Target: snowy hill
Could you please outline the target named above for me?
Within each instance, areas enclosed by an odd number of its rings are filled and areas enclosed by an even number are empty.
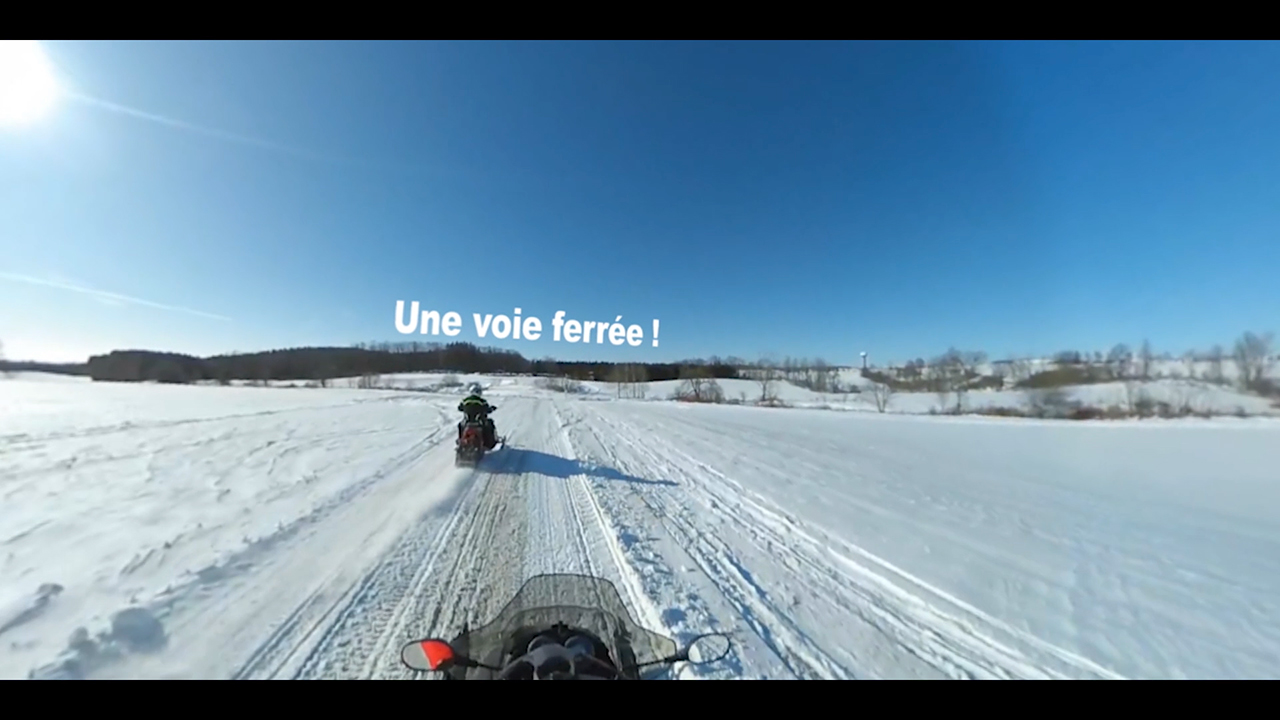
[[[1062,403],[1089,408],[1127,408],[1145,398],[1148,403],[1188,408],[1188,415],[1211,416],[1280,416],[1277,400],[1242,391],[1226,382],[1204,381],[1208,367],[1188,378],[1187,366],[1181,362],[1153,363],[1152,379],[1062,386]],[[329,382],[330,389],[352,389],[369,384],[378,388],[461,395],[471,382],[479,382],[491,392],[543,398],[550,392],[569,390],[576,396],[604,401],[611,400],[659,402],[676,400],[686,382],[681,380],[620,384],[598,381],[575,381],[527,376],[442,373],[407,373],[364,377],[338,378]],[[768,396],[775,401],[767,404],[783,407],[865,412],[877,412],[878,408],[871,389],[875,384],[856,369],[842,367],[834,376],[839,392],[816,392],[780,378],[769,386]],[[1010,410],[1031,415],[1042,393],[1032,389],[987,389],[966,391],[963,401],[966,413],[990,413],[997,410]],[[944,402],[936,392],[894,392],[885,412],[904,414],[948,413],[955,402],[953,394]],[[716,379],[721,403],[759,405],[765,395],[760,381],[744,379]],[[1050,360],[1028,363],[1029,375],[1053,368]],[[278,387],[307,387],[305,380],[270,383]],[[979,370],[987,377],[995,377],[989,364]]]

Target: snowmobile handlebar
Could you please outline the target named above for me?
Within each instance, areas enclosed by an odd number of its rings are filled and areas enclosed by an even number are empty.
[[[497,673],[497,680],[527,680],[540,679],[563,680],[598,679],[617,680],[646,667],[684,662],[697,666],[714,663],[724,658],[733,647],[728,636],[722,633],[707,633],[694,638],[680,651],[672,655],[648,662],[629,665],[620,668],[589,655],[578,656],[567,662],[535,665],[530,653],[515,659],[502,668],[479,662],[455,650],[449,642],[438,638],[428,638],[411,642],[402,647],[401,662],[412,670],[446,672],[456,667],[485,669]],[[700,660],[691,660],[690,654],[697,647]]]

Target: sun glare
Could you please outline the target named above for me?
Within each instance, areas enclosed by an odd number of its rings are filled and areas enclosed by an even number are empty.
[[[33,123],[44,117],[52,108],[58,96],[58,87],[52,66],[38,42],[22,40],[0,40],[0,126],[21,126]]]

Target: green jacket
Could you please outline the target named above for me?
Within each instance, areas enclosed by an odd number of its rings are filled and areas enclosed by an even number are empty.
[[[476,395],[469,395],[458,405],[458,411],[465,412],[467,407],[480,407],[484,413],[492,412],[495,408],[487,403],[483,398]]]

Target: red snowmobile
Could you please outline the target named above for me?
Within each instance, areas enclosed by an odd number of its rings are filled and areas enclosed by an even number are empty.
[[[487,451],[493,449],[493,446],[487,447],[485,441],[485,428],[482,420],[477,419],[464,424],[462,431],[457,443],[455,462],[455,466],[477,466]]]

